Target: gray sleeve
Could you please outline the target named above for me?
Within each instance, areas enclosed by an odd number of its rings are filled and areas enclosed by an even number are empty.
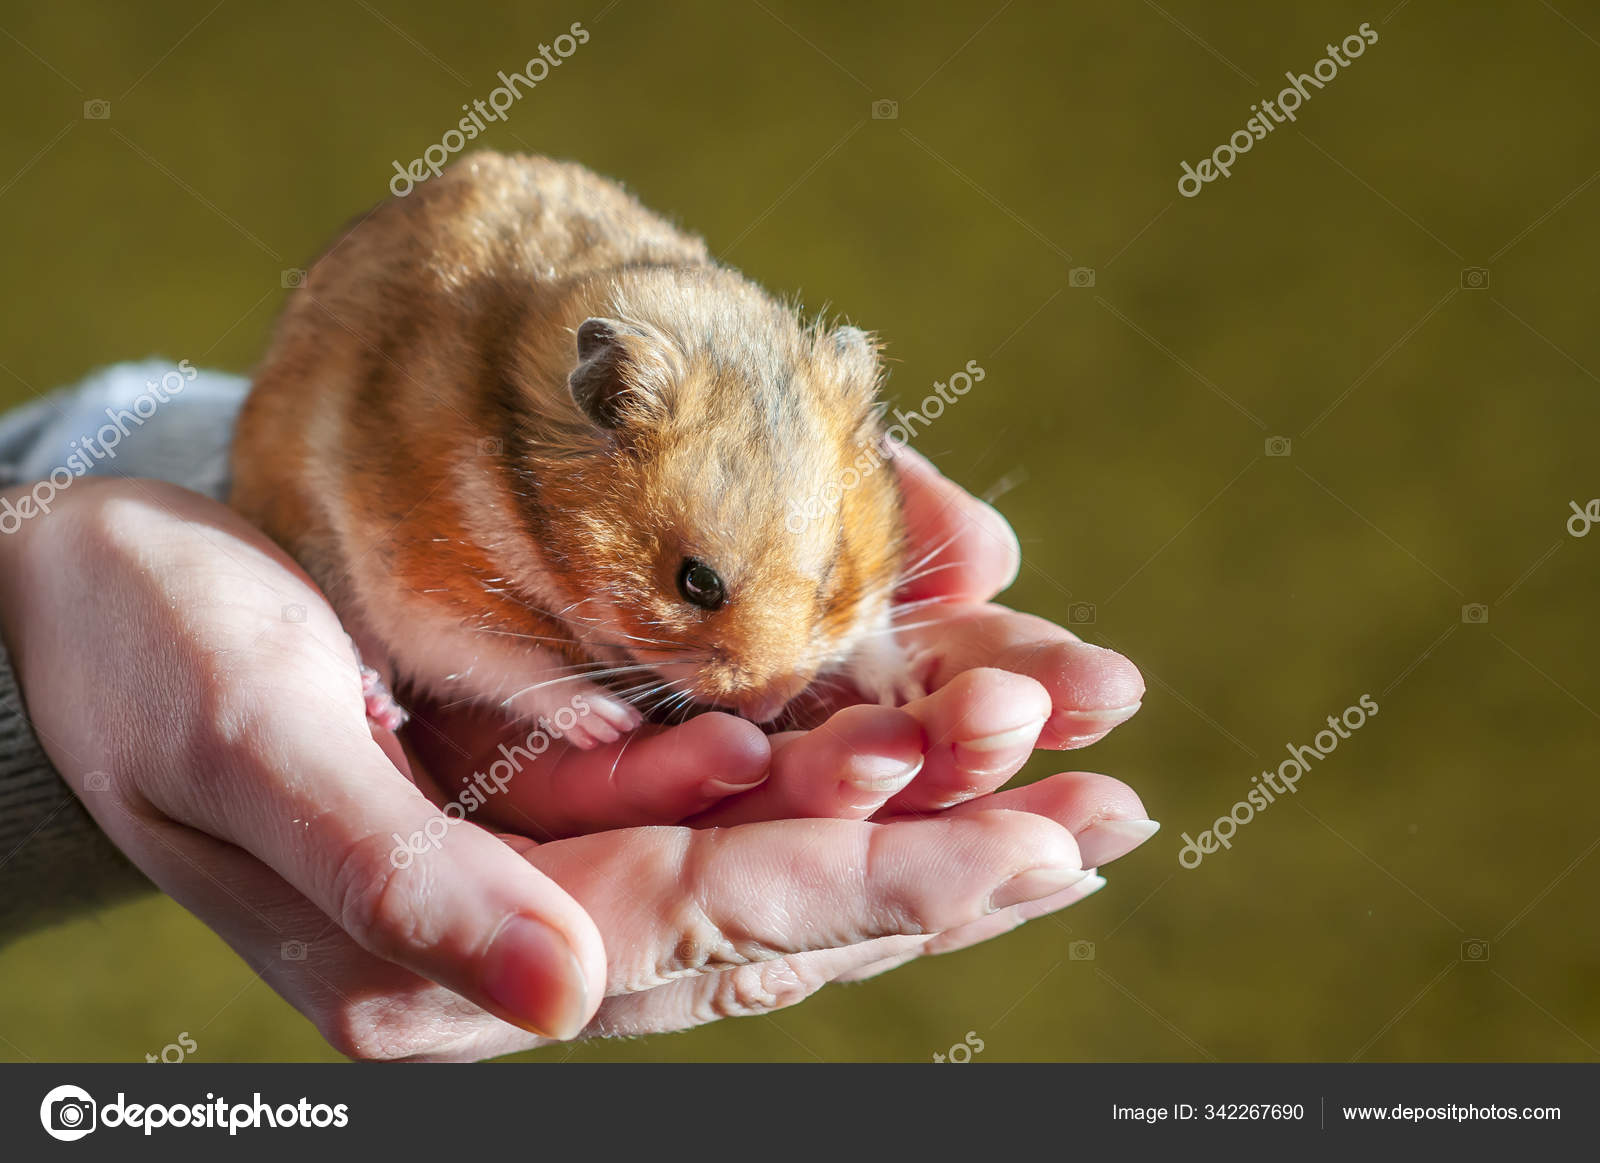
[[[0,417],[0,486],[38,482],[41,490],[70,488],[70,479],[83,475],[116,475],[163,479],[223,500],[227,489],[227,458],[233,422],[249,385],[242,377],[195,371],[185,363],[149,361],[118,365]],[[0,946],[31,929],[153,890],[146,878],[113,846],[51,765],[31,726],[8,658],[0,645]]]
[[[0,649],[0,946],[33,928],[66,919],[75,914],[111,904],[153,888],[143,875],[111,844],[50,763],[31,728],[8,660]]]

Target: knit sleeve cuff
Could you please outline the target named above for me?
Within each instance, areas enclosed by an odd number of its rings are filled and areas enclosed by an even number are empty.
[[[0,946],[30,930],[56,923],[154,889],[150,882],[115,848],[55,770],[32,729],[8,657],[0,647]]]

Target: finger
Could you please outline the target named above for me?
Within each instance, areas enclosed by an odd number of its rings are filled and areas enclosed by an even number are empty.
[[[1102,876],[1090,874],[1072,886],[1039,900],[1013,906],[954,929],[927,937],[898,939],[903,943],[894,948],[890,939],[858,947],[888,953],[842,973],[833,980],[842,983],[865,981],[924,956],[935,956],[956,951],[997,938],[1030,921],[1073,905],[1104,888],[1108,881]]]
[[[876,959],[840,975],[836,980],[840,985],[866,981],[916,960],[923,955],[923,949],[932,936],[918,939],[916,945],[897,951],[889,956]]]
[[[957,951],[1002,936],[1027,922],[1071,906],[1104,888],[1107,883],[1106,877],[1092,873],[1073,885],[1045,898],[1004,909],[990,916],[918,941],[915,946],[897,950],[893,955],[869,963],[836,979],[841,982],[864,981],[899,967],[922,956],[935,956]]]
[[[337,691],[308,682],[278,691],[270,705],[240,712],[243,738],[219,749],[215,796],[180,795],[155,804],[165,815],[246,850],[317,905],[364,949],[449,988],[509,1021],[553,1037],[571,1037],[587,1022],[602,995],[606,953],[593,922],[566,893],[482,828],[448,818],[394,768],[369,733],[356,689]],[[352,669],[329,671],[329,685],[358,686]]]
[[[609,993],[637,992],[685,975],[760,961],[790,953],[845,947],[880,937],[942,931],[1014,904],[1050,895],[1083,877],[1075,841],[1062,826],[1033,814],[999,811],[953,818],[880,824],[835,820],[784,820],[724,829],[635,829],[561,841],[528,850],[527,859],[565,887],[609,936]]]
[[[998,793],[954,807],[946,814],[956,816],[1001,808],[1011,810],[1033,812],[1062,824],[1074,833],[1085,866],[1096,869],[1128,853],[1159,831],[1159,824],[1149,818],[1137,794],[1125,784],[1108,776],[1083,771],[1055,775],[1027,786]],[[992,938],[1024,922],[1074,904],[1105,886],[1105,878],[1094,874],[1049,897],[1015,906],[933,937],[923,950],[930,955],[959,949]],[[862,977],[875,975],[894,966],[887,964],[862,970]]]
[[[880,939],[845,948],[790,955],[690,977],[648,991],[608,999],[588,1033],[593,1036],[625,1037],[646,1035],[664,1030],[686,1029],[725,1018],[755,1016],[769,1013],[801,1002],[831,982],[847,980],[865,964],[897,957],[909,960],[927,937],[900,936]]]
[[[434,777],[444,802],[459,798],[469,810],[481,803],[486,819],[542,840],[625,827],[675,823],[766,781],[772,750],[760,729],[746,720],[722,713],[704,714],[673,728],[642,727],[618,741],[587,750],[566,746],[539,727],[510,727],[482,716],[423,712],[424,723],[410,731],[414,746]]]
[[[225,940],[256,974],[308,1019],[337,1051],[351,1058],[473,1060],[539,1045],[544,1039],[496,1018],[448,989],[361,948],[317,907],[249,853],[172,821],[149,817],[118,806],[101,822],[123,851],[165,892]]]
[[[904,602],[951,596],[985,602],[1011,585],[1021,568],[1020,546],[1008,522],[995,510],[944,476],[921,454],[902,444],[895,453],[893,462],[899,472],[908,542],[906,576],[898,596]]]
[[[933,691],[973,667],[993,667],[1025,675],[1040,683],[1049,694],[1052,708],[1037,746],[1066,750],[1092,744],[1138,711],[1146,689],[1142,676],[1132,663],[1114,651],[1079,641],[1065,630],[1045,620],[994,605],[967,605],[945,609],[934,623],[906,632],[908,644],[921,661],[929,689]]]
[[[1033,812],[1056,821],[1074,832],[1084,864],[1091,869],[1109,863],[1137,847],[1159,830],[1159,824],[1149,819],[1142,803],[1132,788],[1110,777],[1086,771],[1055,775],[1022,788],[997,793],[950,809],[949,815],[959,815],[998,808]],[[997,937],[1025,922],[1069,906],[1100,890],[1107,884],[1105,877],[1092,874],[1051,896],[1018,905],[934,936],[920,950],[865,967],[849,979],[863,980],[894,968],[917,956],[949,952]]]
[[[918,951],[918,955],[935,956],[957,951],[991,940],[1015,929],[1027,922],[1054,913],[1078,903],[1106,886],[1106,878],[1097,874],[1091,874],[1075,884],[1046,898],[1022,904],[934,936]]]
[[[857,983],[869,980],[898,968],[915,960],[922,956],[922,945],[914,949],[903,951],[895,955],[877,960],[842,975],[835,980],[841,984]]]
[[[893,796],[916,778],[924,760],[924,731],[918,719],[907,710],[858,704],[838,711],[819,727],[784,740],[775,749],[770,778],[752,791],[729,800],[690,821],[696,827],[725,826],[753,821],[813,817],[863,820],[876,812]]]
[[[951,808],[950,816],[997,809],[1031,812],[1056,821],[1073,833],[1086,867],[1100,867],[1122,857],[1154,836],[1161,826],[1152,819],[1134,790],[1110,776],[1087,772],[1071,772],[1051,776],[1024,787],[1008,790]]]
[[[1039,732],[1051,710],[1050,699],[1041,684],[1025,676],[994,669],[975,669],[962,673],[933,694],[906,704],[904,710],[920,722],[927,739],[926,758],[920,775],[886,804],[886,813],[898,814],[936,811],[985,794],[1003,785],[1029,759]]]

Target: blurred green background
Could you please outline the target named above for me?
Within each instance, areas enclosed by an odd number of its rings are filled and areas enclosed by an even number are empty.
[[[392,161],[416,157],[497,81],[578,19],[593,38],[490,132],[485,144],[581,159],[706,236],[715,252],[776,291],[798,291],[884,333],[894,362],[890,395],[906,406],[972,359],[988,377],[916,442],[974,492],[1000,489],[1029,561],[1008,602],[1076,627],[1139,662],[1151,687],[1143,713],[1086,754],[1038,757],[1029,775],[1084,766],[1129,780],[1166,827],[1084,904],[992,943],[822,995],[796,1009],[674,1036],[545,1052],[550,1059],[928,1059],[974,1031],[996,1059],[1592,1059],[1600,1055],[1600,787],[1595,539],[1568,535],[1569,502],[1600,496],[1600,334],[1593,321],[1600,238],[1600,5],[1493,3],[1024,3],[426,4],[409,0],[0,5],[0,207],[8,290],[0,324],[0,394],[17,403],[111,361],[154,354],[243,372],[261,353],[288,268],[303,266],[344,221],[385,195]],[[333,1058],[316,1033],[195,920],[153,898],[22,940],[0,952],[0,1059],[139,1059],[188,1032],[202,1060]],[[1180,847],[1241,799],[1255,776],[1367,693],[1382,712],[1198,869],[1179,867]],[[1196,199],[1177,195],[1179,174],[1365,20],[1381,39]]]

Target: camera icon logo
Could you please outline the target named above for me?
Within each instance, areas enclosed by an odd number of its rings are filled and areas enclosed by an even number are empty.
[[[91,99],[84,102],[83,115],[85,120],[108,120],[111,116],[111,105],[109,101],[102,99]]]
[[[874,101],[871,106],[871,118],[877,120],[889,120],[898,119],[899,113],[899,106],[897,101],[888,99],[880,99]]]
[[[477,444],[478,451],[480,455],[491,457],[499,456],[503,453],[504,445],[501,439],[493,437],[480,438]]]
[[[1265,455],[1269,457],[1287,457],[1291,455],[1292,449],[1292,442],[1290,438],[1282,436],[1273,436],[1267,438],[1265,442]]]
[[[94,1131],[97,1125],[97,1106],[94,1099],[84,1089],[71,1085],[61,1085],[50,1090],[43,1099],[40,1109],[41,1123],[48,1134],[59,1141],[76,1141]]]
[[[1097,607],[1092,603],[1081,602],[1070,605],[1068,612],[1068,622],[1072,624],[1092,624],[1096,621]]]
[[[282,271],[280,281],[283,289],[295,289],[305,286],[307,279],[307,271],[300,268],[291,268]]]
[[[1068,950],[1068,958],[1072,961],[1093,961],[1096,957],[1096,946],[1094,942],[1085,940],[1078,940],[1070,943]]]
[[[1463,268],[1461,274],[1460,285],[1463,290],[1480,290],[1487,289],[1490,284],[1490,272],[1487,268],[1475,267]]]
[[[1069,285],[1073,288],[1091,288],[1096,286],[1096,268],[1084,267],[1074,267],[1069,270]]]
[[[1484,962],[1490,960],[1491,942],[1481,939],[1469,939],[1462,942],[1460,957],[1463,962]]]
[[[296,940],[282,942],[280,949],[280,956],[283,961],[303,961],[307,959],[308,945],[304,942]]]
[[[102,771],[92,771],[85,776],[84,785],[86,790],[92,792],[104,792],[110,790],[111,780],[109,773]]]
[[[283,621],[287,623],[304,623],[307,618],[307,611],[305,606],[300,604],[289,604],[282,607],[281,616]]]
[[[1471,603],[1463,606],[1461,619],[1464,624],[1486,624],[1489,620],[1489,610],[1487,606],[1481,603]]]

